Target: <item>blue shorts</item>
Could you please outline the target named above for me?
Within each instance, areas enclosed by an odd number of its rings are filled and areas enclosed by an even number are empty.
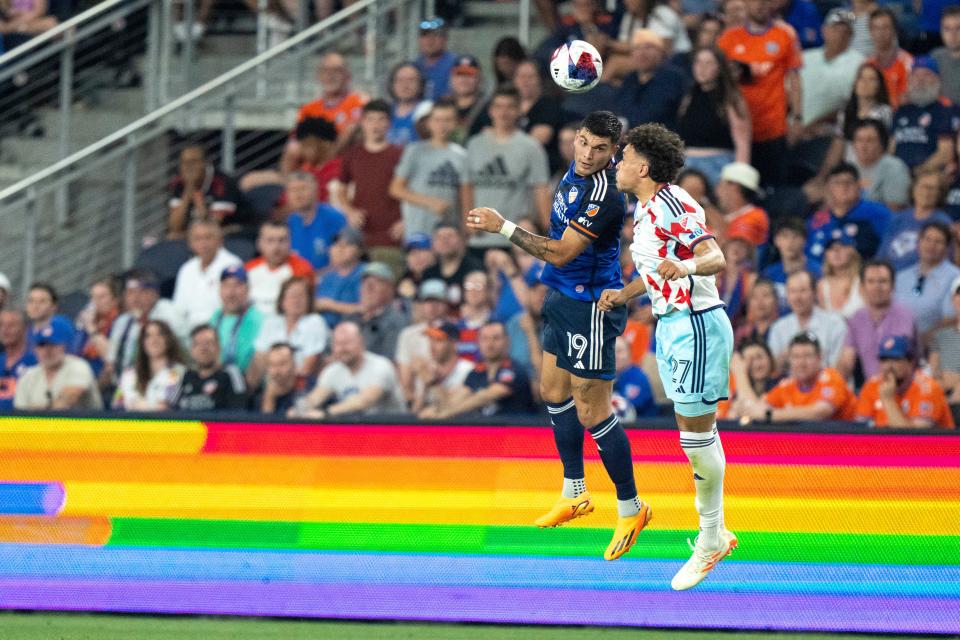
[[[676,412],[685,416],[693,417],[715,412],[717,401],[728,399],[729,387],[729,364],[733,349],[733,331],[723,306],[700,312],[678,311],[659,317],[656,329],[656,355],[659,372],[667,397],[673,400]]]
[[[607,312],[599,311],[596,302],[583,301],[571,298],[551,289],[546,298],[542,309],[543,327],[543,350],[556,356],[558,366],[578,377],[608,380],[615,379],[615,339],[625,331],[628,311],[624,305]]]

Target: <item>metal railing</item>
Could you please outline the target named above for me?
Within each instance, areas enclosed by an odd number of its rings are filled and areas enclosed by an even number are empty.
[[[363,32],[364,75],[371,80],[382,77],[391,58],[410,58],[416,51],[417,26],[421,16],[420,0],[362,0],[160,107],[89,146],[0,191],[0,270],[25,285],[37,278],[49,279],[66,291],[86,286],[91,275],[118,271],[132,263],[142,237],[162,234],[166,215],[166,185],[175,173],[179,150],[187,141],[204,140],[213,157],[228,172],[260,167],[265,157],[279,152],[277,140],[264,140],[262,131],[246,131],[246,119],[265,109],[292,126],[297,108],[317,94],[314,56],[349,37]],[[62,220],[57,214],[57,194],[66,199],[66,216]],[[263,128],[255,123],[250,129]]]

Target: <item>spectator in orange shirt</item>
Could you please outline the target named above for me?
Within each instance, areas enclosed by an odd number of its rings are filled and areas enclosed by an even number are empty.
[[[870,14],[869,25],[870,36],[873,43],[873,55],[867,60],[881,70],[886,85],[891,105],[895,108],[900,104],[908,86],[908,76],[912,67],[913,59],[911,55],[899,47],[897,36],[897,21],[895,15],[889,8],[882,7],[876,9]]]
[[[852,420],[855,414],[856,397],[838,372],[831,368],[823,368],[819,342],[812,333],[800,333],[792,339],[788,353],[790,375],[765,395],[764,400],[752,403],[743,409],[743,414],[752,420],[770,423],[791,421]]]
[[[722,217],[717,216],[710,220],[710,227],[721,241],[731,238],[741,238],[756,247],[763,245],[768,241],[769,225],[768,212],[752,203],[760,188],[760,174],[753,166],[742,162],[733,162],[722,168],[720,179],[715,188],[717,200]]]
[[[906,428],[955,428],[953,416],[942,388],[936,380],[916,367],[910,340],[907,336],[892,336],[884,339],[880,344],[878,355],[880,361],[881,373],[867,381],[861,392],[857,406],[857,418],[877,427]]]
[[[792,27],[782,21],[773,19],[770,0],[747,0],[747,21],[745,25],[728,29],[719,39],[718,46],[738,70],[740,87],[749,110],[753,126],[751,158],[753,165],[761,170],[762,184],[782,184],[785,172],[787,142],[796,140],[802,130],[802,111],[801,86],[798,71],[802,64],[800,43]]]
[[[324,118],[333,122],[339,135],[340,148],[351,135],[360,121],[362,107],[370,100],[364,93],[351,91],[351,74],[344,57],[337,53],[327,53],[321,60],[318,70],[318,79],[322,92],[321,97],[302,106],[298,114],[297,121],[300,122],[307,118],[316,117]]]

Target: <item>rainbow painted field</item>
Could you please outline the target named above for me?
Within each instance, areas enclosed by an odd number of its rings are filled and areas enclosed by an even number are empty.
[[[529,524],[556,496],[560,473],[550,430],[534,426],[302,425],[96,419],[0,418],[0,608],[417,620],[960,634],[960,437],[928,435],[723,432],[728,462],[726,520],[740,538],[740,548],[697,589],[679,594],[669,590],[669,577],[689,555],[686,540],[696,529],[692,482],[674,430],[630,430],[641,495],[654,506],[655,518],[626,559],[608,564],[600,558],[615,518],[615,497],[589,438],[587,480],[599,504],[596,513],[565,528],[541,531]]]

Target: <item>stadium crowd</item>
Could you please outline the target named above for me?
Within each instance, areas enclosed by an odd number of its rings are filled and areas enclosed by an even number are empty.
[[[0,273],[0,411],[107,407],[127,411],[240,410],[311,419],[348,414],[412,414],[425,419],[538,412],[541,308],[545,294],[540,264],[498,235],[469,235],[461,223],[465,210],[488,205],[526,229],[544,229],[553,205],[553,188],[570,166],[577,120],[593,109],[610,109],[630,127],[655,120],[676,129],[685,139],[689,163],[676,181],[701,203],[728,262],[717,283],[737,335],[729,400],[720,403],[720,417],[749,422],[856,420],[878,427],[952,427],[960,401],[960,63],[960,6],[939,2],[811,2],[807,0],[625,0],[612,14],[596,0],[572,0],[569,14],[559,16],[550,2],[537,3],[553,33],[530,53],[511,37],[496,43],[487,77],[478,58],[450,50],[448,23],[435,17],[420,24],[419,57],[392,69],[380,98],[354,90],[345,56],[328,52],[318,65],[319,98],[302,106],[276,166],[233,177],[219,171],[200,145],[185,145],[170,186],[167,238],[187,244],[191,255],[171,279],[142,267],[92,283],[88,306],[73,319],[57,315],[58,292],[43,282],[18,293]],[[667,412],[653,357],[655,319],[643,297],[632,307],[626,333],[617,341],[616,409],[629,419]],[[587,39],[605,55],[604,82],[588,93],[560,95],[544,75],[552,49],[570,39]],[[237,256],[224,245],[229,237],[255,237],[255,255]],[[625,282],[633,277],[630,224],[624,228],[622,263]]]

